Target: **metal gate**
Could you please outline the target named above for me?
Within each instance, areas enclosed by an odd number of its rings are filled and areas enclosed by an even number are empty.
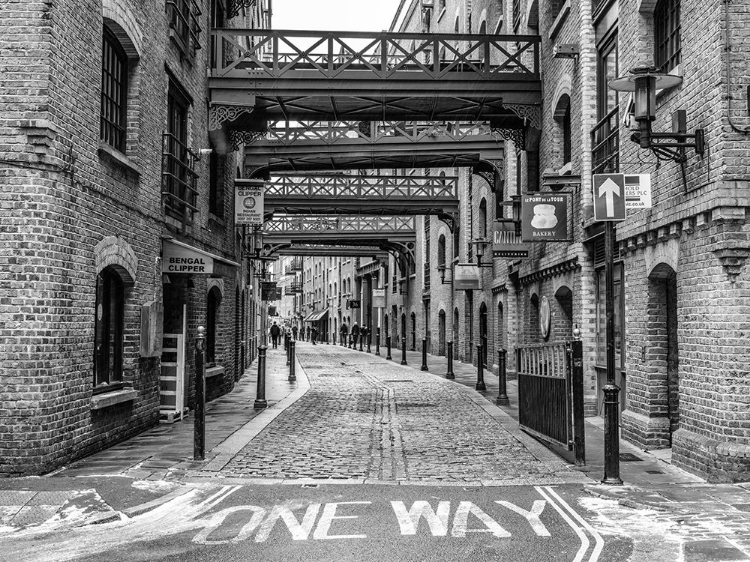
[[[519,423],[522,430],[547,443],[567,451],[575,451],[575,464],[585,464],[585,441],[584,432],[582,348],[581,342],[576,340],[568,343],[531,345],[516,348],[516,356],[518,377]]]

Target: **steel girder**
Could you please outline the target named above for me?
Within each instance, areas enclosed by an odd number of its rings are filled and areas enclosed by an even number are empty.
[[[375,176],[338,174],[334,175],[285,175],[273,177],[265,185],[264,202],[266,211],[290,214],[328,214],[405,215],[451,214],[460,211],[457,189],[458,178],[445,176]],[[249,180],[236,180],[236,185],[240,187]]]
[[[416,242],[415,217],[403,217],[363,216],[331,216],[299,217],[289,216],[277,217],[264,224],[263,242],[269,244],[294,243],[303,243],[376,246],[389,242],[412,243]]]
[[[538,128],[540,121],[541,89],[539,54],[540,36],[400,33],[365,33],[227,29],[218,29],[210,32],[217,49],[209,79],[210,100],[209,127],[213,131],[230,121],[230,128],[263,131],[268,120],[303,121],[320,120],[341,121],[384,120],[434,121],[491,121],[494,127],[519,129],[529,124]]]
[[[436,122],[341,122],[316,122],[306,123],[272,122],[264,133],[241,131],[230,131],[233,149],[245,144],[245,177],[267,177],[275,172],[400,168],[471,167],[483,160],[502,160],[504,152],[504,141],[501,135],[491,129],[488,123]]]
[[[269,245],[268,250],[272,250],[274,254],[281,256],[343,257],[369,257],[386,260],[389,254],[388,250],[379,248],[372,246],[354,246],[330,244],[323,245],[313,244],[293,244],[281,244]]]

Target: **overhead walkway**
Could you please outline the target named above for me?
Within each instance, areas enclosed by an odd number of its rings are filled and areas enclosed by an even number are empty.
[[[458,178],[445,176],[376,176],[341,174],[316,174],[312,175],[285,175],[272,177],[265,186],[264,203],[266,212],[279,212],[310,215],[319,214],[418,215],[436,214],[451,215],[459,212]],[[240,188],[246,183],[256,183],[251,180],[236,180],[235,184]]]
[[[268,244],[280,244],[301,243],[329,245],[333,244],[363,246],[376,246],[382,242],[412,243],[416,241],[415,221],[413,217],[397,217],[359,216],[278,217],[264,223],[263,243]]]
[[[487,123],[441,122],[394,122],[382,121],[289,123],[291,122],[270,122],[263,133],[248,131],[231,131],[230,136],[238,149],[240,143],[245,144],[245,178],[266,177],[274,173],[291,172],[368,169],[474,167],[482,161],[502,161],[504,154],[504,141],[502,136]]]
[[[270,121],[452,121],[489,122],[498,129],[520,129],[529,124],[538,128],[540,120],[541,88],[539,57],[540,36],[502,35],[333,32],[237,29],[215,29],[211,33],[216,48],[209,78],[210,101],[209,128],[215,131],[227,123],[228,129],[264,131]]]
[[[302,244],[298,243],[280,244],[275,245],[274,254],[281,256],[331,257],[354,258],[358,257],[387,260],[389,253],[372,246],[339,245],[332,242],[327,244]]]

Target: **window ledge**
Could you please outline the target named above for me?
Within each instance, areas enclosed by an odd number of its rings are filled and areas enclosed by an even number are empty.
[[[216,367],[207,368],[205,372],[205,377],[206,379],[219,376],[224,374],[225,370],[224,366],[214,366]]]
[[[549,38],[552,39],[557,35],[566,19],[570,11],[570,0],[566,0],[562,6],[555,20],[550,27]]]
[[[107,408],[117,404],[133,401],[137,396],[137,392],[130,388],[116,391],[104,393],[92,396],[91,401],[91,410],[99,410]]]
[[[143,173],[143,169],[132,161],[132,160],[120,151],[105,143],[100,141],[98,147],[98,151],[99,155],[107,158],[124,167],[125,167],[140,177]]]

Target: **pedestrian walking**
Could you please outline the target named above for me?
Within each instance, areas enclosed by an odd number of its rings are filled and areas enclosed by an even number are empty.
[[[306,341],[310,341],[311,327],[308,325],[306,328]]]
[[[281,331],[279,327],[275,321],[270,329],[270,333],[272,340],[272,346],[273,348],[277,348],[279,338]]]
[[[318,332],[317,328],[314,326],[313,326],[310,331],[312,344],[315,345],[316,345],[316,341]]]
[[[352,340],[352,346],[356,348],[357,343],[359,335],[360,335],[360,329],[357,323],[358,322],[354,322],[351,330]]]
[[[340,329],[340,343],[345,346],[347,345],[348,331],[348,327],[346,323],[342,322]]]
[[[296,325],[294,327],[293,325],[291,329],[293,338],[295,341],[297,338],[298,333],[298,329]]]

